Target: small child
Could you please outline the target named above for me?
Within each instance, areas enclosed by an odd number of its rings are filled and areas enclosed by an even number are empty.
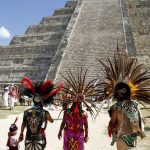
[[[18,119],[19,118],[16,118],[14,123],[12,124],[11,125],[9,129],[8,135],[7,146],[9,149],[7,150],[19,150],[18,145],[17,136],[16,138],[18,127],[17,128],[16,123]]]

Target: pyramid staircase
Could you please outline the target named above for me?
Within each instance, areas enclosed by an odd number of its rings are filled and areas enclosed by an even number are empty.
[[[18,83],[23,76],[28,76],[34,81],[42,81],[46,79],[54,79],[58,81],[62,80],[60,73],[65,74],[67,69],[70,68],[74,75],[77,75],[77,70],[82,67],[84,70],[90,67],[87,81],[96,78],[103,78],[103,74],[99,64],[98,59],[106,63],[106,57],[112,56],[117,42],[118,41],[120,47],[124,49],[128,48],[129,52],[134,52],[134,56],[148,65],[147,68],[149,68],[150,61],[149,57],[149,31],[149,25],[147,21],[149,18],[149,5],[148,0],[143,0],[147,2],[140,2],[133,4],[141,13],[138,19],[143,19],[146,23],[146,27],[143,25],[146,30],[141,36],[141,34],[137,37],[138,33],[135,25],[134,24],[134,13],[131,12],[132,7],[127,7],[130,5],[125,5],[128,0],[118,0],[120,1],[112,0],[75,0],[66,2],[65,8],[55,10],[52,16],[44,17],[38,25],[29,26],[24,35],[20,36],[15,36],[10,42],[9,46],[0,46],[0,83],[3,84]],[[140,50],[144,48],[145,53],[141,55]],[[140,42],[144,35],[144,41],[142,46]],[[146,12],[146,16],[144,19],[143,16]]]
[[[34,81],[43,81],[45,78],[51,64],[52,64],[55,54],[63,36],[78,2],[76,1],[67,1],[64,8],[59,9],[55,10],[52,16],[44,17],[38,25],[35,25],[29,26],[24,35],[18,36],[14,36],[9,45],[7,46],[0,46],[0,81],[1,85],[13,83],[19,83],[20,79],[24,76],[28,76],[29,77]]]
[[[62,79],[61,73],[62,74],[67,75],[66,70],[70,69],[73,75],[77,77],[77,75],[81,68],[82,66],[83,72],[88,68],[89,68],[86,79],[86,83],[94,79],[98,79],[103,80],[104,76],[101,66],[98,60],[100,60],[106,63],[106,58],[109,57],[113,56],[113,54],[116,48],[117,42],[118,40],[119,46],[124,48],[124,41],[123,26],[121,12],[119,3],[115,0],[83,0],[81,9],[79,14],[70,39],[69,38],[69,43],[65,51],[65,54],[61,62],[57,73],[55,77],[56,82],[57,81],[61,81]],[[53,77],[53,71],[51,70],[49,74],[49,78]]]
[[[89,67],[88,75],[85,81],[89,81],[96,78],[103,80],[104,76],[102,69],[98,61],[98,59],[105,63],[108,56],[110,59],[114,53],[118,40],[119,46],[122,50],[128,49],[130,57],[134,57],[138,58],[138,61],[142,62],[148,69],[150,66],[150,55],[149,50],[150,46],[149,41],[149,29],[150,31],[149,20],[150,0],[139,0],[131,1],[136,9],[134,13],[132,15],[136,14],[137,11],[139,15],[137,19],[143,25],[141,29],[144,29],[144,33],[141,37],[141,33],[136,39],[137,33],[137,31],[135,31],[135,27],[139,28],[139,22],[133,28],[133,23],[135,16],[132,17],[129,11],[131,9],[128,5],[127,0],[118,0],[120,1],[112,0],[83,0],[82,4],[82,8],[79,15],[73,30],[68,46],[66,47],[65,54],[59,66],[54,68],[59,68],[55,76],[55,81],[61,81],[62,79],[61,74],[66,74],[66,70],[70,69],[72,71],[73,75],[77,76],[77,72],[81,69],[85,70]],[[143,56],[141,55],[139,47],[137,45],[137,39],[140,39],[141,43],[138,44],[143,48],[144,52]],[[51,69],[49,73],[49,78],[53,78],[54,70]],[[57,61],[53,61],[56,62],[56,67],[57,65]],[[140,60],[143,59],[143,61]]]

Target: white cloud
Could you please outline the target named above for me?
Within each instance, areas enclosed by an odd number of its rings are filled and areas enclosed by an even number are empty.
[[[3,26],[1,26],[0,29],[0,38],[10,38],[11,34],[10,34],[9,30],[8,30]]]

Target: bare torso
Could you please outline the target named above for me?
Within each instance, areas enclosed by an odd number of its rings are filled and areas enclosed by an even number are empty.
[[[132,134],[133,132],[137,132],[140,131],[139,120],[135,121],[131,123],[130,120],[126,115],[127,114],[124,114],[121,110],[117,110],[117,115],[116,113],[117,117],[117,131],[121,131],[120,132],[121,135]]]

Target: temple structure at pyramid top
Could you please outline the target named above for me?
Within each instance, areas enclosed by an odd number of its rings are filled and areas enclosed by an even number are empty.
[[[150,54],[149,50],[150,46],[150,0],[76,0],[72,1],[67,1],[64,8],[58,9],[55,10],[52,16],[44,17],[38,25],[29,26],[24,35],[12,37],[13,38],[8,46],[0,46],[0,81],[1,85],[13,83],[19,83],[20,79],[25,76],[29,77],[34,81],[42,81],[46,79],[50,79],[61,80],[60,72],[64,74],[67,69],[70,69],[75,74],[79,68],[89,68],[89,79],[95,78],[103,76],[101,72],[100,65],[97,60],[100,59],[105,61],[107,56],[111,56],[116,47],[118,41],[120,49],[128,49],[128,50],[132,57],[137,57],[140,62],[144,63],[147,68],[150,66]]]

